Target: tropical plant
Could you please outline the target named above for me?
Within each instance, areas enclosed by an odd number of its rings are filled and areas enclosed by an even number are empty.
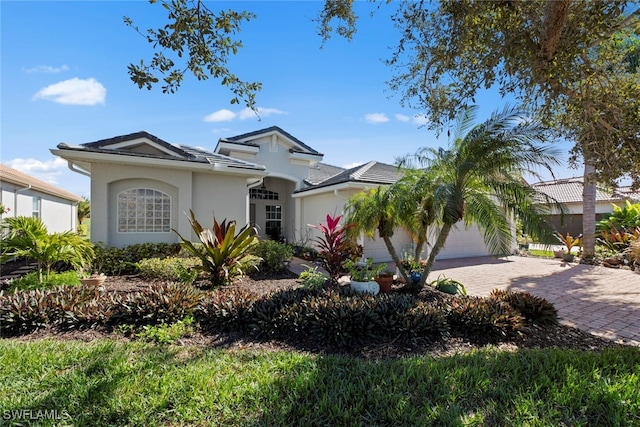
[[[596,232],[607,231],[613,229],[621,230],[622,229],[633,229],[640,226],[640,203],[635,203],[633,204],[627,200],[624,207],[621,207],[614,205],[610,216],[600,221],[596,225]]]
[[[77,216],[79,224],[83,224],[84,219],[86,218],[90,218],[91,207],[89,199],[85,197],[84,196],[82,201],[78,202],[77,209]]]
[[[8,228],[8,234],[0,243],[0,260],[4,261],[14,257],[23,257],[37,261],[39,281],[47,280],[54,264],[61,262],[66,262],[76,269],[80,270],[91,262],[94,257],[93,245],[76,234],[71,232],[66,232],[49,234],[45,225],[39,218],[33,217],[19,216],[5,219],[4,226]]]
[[[317,289],[321,289],[326,282],[327,278],[323,273],[319,271],[317,266],[303,265],[306,269],[299,274],[299,279],[301,283],[304,288],[313,290]]]
[[[314,239],[317,245],[320,258],[323,268],[329,273],[330,279],[332,284],[337,284],[338,279],[345,271],[343,264],[345,260],[353,258],[356,254],[356,250],[353,244],[347,236],[347,231],[355,226],[352,222],[342,226],[340,224],[341,215],[333,217],[327,213],[326,220],[327,224],[309,225],[311,227],[320,230],[322,234]]]
[[[211,229],[204,228],[196,219],[191,209],[189,221],[193,230],[202,245],[195,245],[175,230],[172,230],[181,238],[183,247],[189,252],[200,259],[202,263],[201,269],[207,273],[212,286],[230,285],[234,279],[245,274],[243,268],[245,259],[252,256],[249,251],[258,243],[257,230],[249,224],[242,227],[236,235],[236,221],[223,220],[221,224],[213,216],[213,225]]]
[[[581,236],[575,237],[571,236],[568,231],[565,236],[558,232],[555,232],[555,236],[559,242],[560,242],[567,248],[567,253],[571,253],[571,249],[574,247],[581,247]]]
[[[375,266],[373,264],[373,258],[369,257],[364,262],[360,261],[355,261],[351,259],[346,260],[343,264],[344,267],[349,273],[351,281],[364,282],[373,281],[375,277],[379,276],[382,271],[386,268],[386,265],[382,264]]]
[[[429,285],[442,292],[450,294],[458,294],[465,295],[467,294],[466,289],[462,283],[454,279],[445,277],[444,275],[440,275],[437,279],[430,282]]]
[[[443,248],[452,229],[460,222],[465,225],[476,224],[482,232],[484,240],[490,252],[496,255],[506,255],[512,250],[511,218],[518,217],[525,228],[533,237],[544,238],[551,236],[552,231],[545,219],[551,203],[564,214],[565,208],[549,197],[537,192],[522,179],[523,174],[527,173],[539,176],[535,168],[544,167],[551,172],[551,164],[558,164],[558,153],[548,145],[543,145],[545,130],[539,122],[527,118],[522,112],[508,107],[500,112],[494,112],[490,118],[481,124],[474,125],[478,107],[473,107],[464,111],[459,117],[449,149],[422,148],[412,155],[406,156],[399,161],[401,166],[417,165],[424,168],[422,172],[427,178],[416,182],[428,183],[430,192],[433,196],[432,207],[438,230],[437,237],[429,254],[419,285],[422,288],[437,256]],[[415,191],[418,196],[425,191]]]

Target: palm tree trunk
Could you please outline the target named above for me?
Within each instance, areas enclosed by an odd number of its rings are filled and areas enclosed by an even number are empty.
[[[385,236],[384,235],[383,240],[387,249],[398,269],[403,278],[405,279],[406,283],[411,283],[406,272],[402,266],[400,259],[389,237]]]
[[[434,263],[436,257],[444,246],[450,232],[452,228],[452,224],[444,224],[439,233],[435,243],[428,257],[427,262],[423,271],[422,272],[422,276],[419,285],[421,291],[424,287],[428,276]]]
[[[593,177],[596,168],[585,158],[584,170],[583,197],[583,209],[582,222],[583,220],[582,255],[583,259],[588,262],[594,259],[595,254],[595,250],[596,196],[596,183]]]

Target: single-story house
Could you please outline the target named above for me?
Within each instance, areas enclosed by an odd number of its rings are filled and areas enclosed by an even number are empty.
[[[31,216],[40,217],[50,233],[57,232],[76,231],[77,221],[77,205],[82,198],[48,183],[32,177],[0,163],[0,201],[7,211],[1,217]]]
[[[70,168],[91,177],[92,228],[90,240],[118,247],[141,242],[179,242],[172,228],[184,236],[193,236],[186,214],[191,209],[203,226],[211,226],[213,213],[219,219],[235,219],[240,226],[249,223],[256,224],[261,238],[284,239],[290,243],[310,243],[315,231],[307,225],[324,222],[327,214],[341,214],[349,197],[359,191],[395,182],[400,176],[397,167],[374,161],[349,169],[323,164],[323,154],[276,126],[220,140],[213,150],[178,144],[171,144],[145,131],[77,145],[61,143],[51,153],[68,160]],[[440,258],[488,255],[488,251],[477,229],[461,226],[449,240]],[[368,240],[364,242],[365,256],[372,256],[377,262],[390,260],[381,240]],[[396,248],[410,248],[412,238],[400,231],[395,237]]]
[[[582,234],[583,196],[583,177],[574,177],[563,179],[543,181],[532,184],[534,189],[551,197],[565,205],[569,213],[561,219],[560,213],[551,213],[548,220],[553,227],[562,234],[570,233],[573,237]],[[640,203],[640,193],[631,191],[631,187],[622,187],[612,190],[598,186],[596,190],[596,221],[606,218],[613,212],[613,206],[624,207],[626,201],[633,203]]]

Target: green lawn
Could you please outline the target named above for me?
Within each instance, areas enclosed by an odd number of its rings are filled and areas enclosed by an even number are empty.
[[[15,411],[30,410],[30,417],[40,411],[55,411],[63,420],[44,422],[97,426],[158,425],[270,426],[385,425],[403,426],[448,425],[561,426],[640,425],[640,349],[631,348],[594,352],[555,350],[524,350],[513,352],[490,350],[435,359],[429,356],[389,360],[374,360],[284,352],[235,351],[104,340],[89,343],[51,340],[25,342],[5,338],[0,341],[0,416],[7,418]]]

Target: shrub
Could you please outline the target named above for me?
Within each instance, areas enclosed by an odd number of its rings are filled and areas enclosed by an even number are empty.
[[[212,332],[237,330],[242,331],[248,330],[248,313],[252,308],[253,302],[257,299],[256,295],[245,290],[241,290],[236,288],[221,288],[210,293],[198,303],[195,313],[196,319],[203,329]]]
[[[236,222],[224,220],[219,224],[214,216],[212,229],[204,229],[196,219],[194,214],[191,210],[189,221],[193,230],[200,240],[201,245],[196,246],[190,240],[186,239],[174,230],[181,240],[183,247],[201,260],[202,265],[201,269],[207,273],[212,286],[230,285],[234,279],[245,274],[243,267],[246,263],[247,257],[251,256],[250,251],[258,243],[256,229],[247,225],[243,227],[236,233]]]
[[[287,269],[285,263],[291,259],[293,255],[293,248],[289,245],[272,240],[264,240],[259,242],[256,246],[252,248],[251,253],[258,257],[263,258],[258,267],[261,272],[276,273],[282,272]]]
[[[152,258],[141,260],[138,264],[138,268],[140,276],[145,279],[156,279],[181,282],[182,283],[193,283],[198,276],[199,268],[201,264],[199,259],[194,257],[189,258],[173,257],[161,258]]]
[[[490,298],[496,301],[504,301],[517,310],[525,317],[528,322],[546,325],[556,324],[558,321],[558,314],[556,308],[549,302],[545,299],[531,294],[527,292],[512,292],[504,290],[495,289],[490,293]]]
[[[9,336],[27,333],[49,324],[62,323],[68,313],[72,313],[79,307],[96,298],[94,290],[80,286],[76,287],[62,287],[47,289],[39,289],[27,291],[21,291],[6,295],[0,292],[0,335]]]
[[[521,313],[506,302],[490,298],[458,296],[451,301],[451,308],[448,314],[448,323],[453,331],[474,340],[493,339],[507,337],[512,333],[521,329],[525,325],[525,320]]]
[[[303,287],[307,289],[321,289],[327,281],[327,277],[323,273],[319,271],[317,266],[312,267],[307,265],[305,265],[306,270],[302,271],[299,275],[299,279]]]
[[[41,282],[39,279],[37,272],[32,272],[18,278],[12,280],[7,287],[7,292],[41,289],[47,289],[60,286],[69,285],[79,285],[80,283],[77,272],[73,271],[67,271],[60,273],[51,272],[48,278]]]
[[[108,305],[108,314],[103,322],[113,325],[121,324],[144,325],[170,324],[182,319],[195,312],[199,302],[202,298],[202,292],[189,285],[181,283],[163,283],[156,286],[150,287],[142,291],[119,294],[113,294],[103,297]]]
[[[100,267],[98,272],[113,276],[118,275],[136,274],[139,272],[138,267],[138,263],[144,259],[155,258],[164,258],[178,255],[181,251],[181,247],[179,243],[141,243],[127,246],[123,248],[109,247],[103,244],[98,244],[94,246],[95,256],[94,264]]]

